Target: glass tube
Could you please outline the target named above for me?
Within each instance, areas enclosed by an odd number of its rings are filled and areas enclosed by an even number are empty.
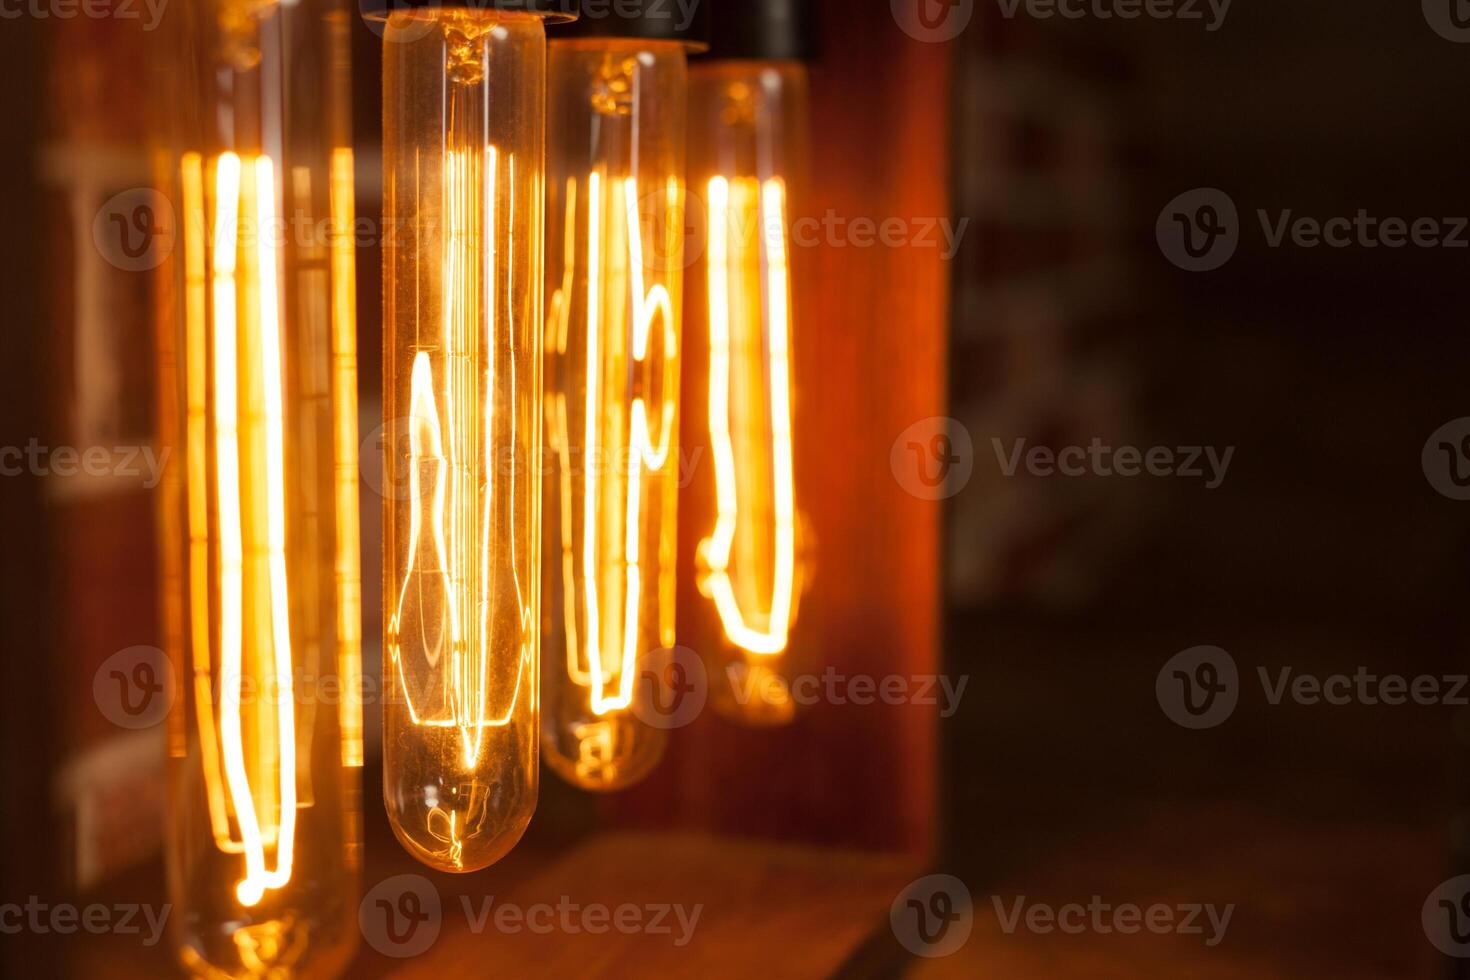
[[[341,973],[356,947],[359,855],[359,770],[362,761],[353,189],[346,5],[332,0],[201,0],[170,12],[177,72],[168,74],[172,144],[159,165],[178,217],[178,237],[164,269],[167,293],[158,328],[160,430],[169,454],[160,515],[165,630],[180,700],[170,714],[167,854],[173,942],[186,970],[205,977],[327,977]]]
[[[704,209],[693,224],[704,229],[705,241],[691,269],[690,325],[707,345],[707,397],[702,398],[705,447],[714,486],[713,503],[696,555],[697,581],[718,635],[714,648],[703,651],[710,669],[710,703],[723,715],[754,726],[789,723],[796,709],[788,688],[801,651],[791,644],[802,592],[811,579],[812,548],[796,477],[794,346],[798,341],[792,294],[791,220],[802,173],[807,107],[807,68],[797,61],[716,60],[693,65],[690,84],[690,158],[691,206]]]
[[[467,872],[492,864],[513,847],[533,815],[538,793],[538,712],[542,306],[544,182],[545,35],[541,16],[493,9],[494,5],[393,12],[386,20],[384,38],[384,212],[389,234],[384,254],[386,466],[408,490],[385,501],[384,785],[387,810],[398,839],[419,860],[442,871]]]
[[[544,481],[544,648],[542,741],[546,759],[557,775],[587,790],[613,790],[629,786],[651,771],[664,752],[665,732],[642,721],[634,702],[649,691],[638,681],[652,651],[673,645],[678,471],[678,412],[687,69],[683,42],[592,38],[551,42],[549,119],[553,134],[548,176],[546,469]]]

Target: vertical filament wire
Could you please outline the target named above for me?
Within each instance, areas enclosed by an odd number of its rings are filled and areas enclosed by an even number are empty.
[[[339,709],[344,765],[357,768],[363,765],[363,741],[361,687],[361,599],[358,492],[359,470],[356,430],[357,408],[356,376],[356,295],[354,245],[353,152],[350,147],[335,147],[331,153],[329,177],[329,206],[334,231],[331,243],[333,398],[333,439],[336,463],[335,498],[337,527],[335,579],[337,594],[338,667],[341,679],[342,700]]]
[[[734,644],[754,654],[773,655],[786,650],[795,592],[795,506],[791,418],[789,272],[786,244],[786,206],[784,182],[773,177],[760,183],[758,200],[754,179],[736,179],[736,204],[732,209],[730,180],[718,175],[708,182],[708,289],[710,350],[709,421],[716,476],[717,518],[713,534],[700,545],[707,572],[703,583],[716,606],[727,636]],[[740,515],[730,404],[732,358],[731,234],[755,227],[761,229],[764,247],[765,313],[769,350],[767,377],[771,416],[772,498],[775,536],[771,603],[765,630],[750,625],[735,595],[729,561]],[[741,336],[759,335],[760,323],[740,322]],[[744,319],[746,311],[757,304],[742,303],[738,308]]]
[[[224,853],[239,853],[241,848],[231,835],[221,769],[220,746],[215,719],[214,674],[209,623],[210,595],[208,481],[207,439],[209,420],[207,413],[207,277],[204,239],[206,232],[203,167],[201,155],[190,152],[182,160],[182,186],[185,205],[185,323],[187,476],[187,520],[189,531],[189,586],[191,666],[208,810],[215,844]],[[214,289],[218,300],[220,285]]]
[[[190,578],[194,683],[211,828],[220,851],[245,855],[246,875],[236,886],[236,896],[245,907],[258,904],[266,889],[280,888],[290,880],[294,856],[297,776],[294,689],[285,549],[284,405],[274,170],[269,156],[255,157],[246,171],[238,154],[222,153],[215,165],[215,205],[210,282],[214,312],[213,363],[216,500],[219,587],[220,717],[216,726],[208,611],[209,527],[206,463],[207,441],[203,224],[203,166],[198,153],[184,156],[182,170],[186,217],[185,236],[186,396],[188,401]],[[268,707],[274,710],[275,731],[262,724],[247,735],[243,721],[246,640],[254,651],[270,650]],[[258,623],[246,624],[246,559],[263,556],[266,566],[265,599],[269,609],[268,636],[261,636]],[[265,455],[263,468],[245,459],[258,441]],[[277,778],[277,786],[252,784],[247,749],[259,779]],[[240,283],[242,243],[251,277]],[[266,847],[275,847],[275,868],[266,869]],[[260,377],[258,412],[249,380]],[[230,810],[240,833],[237,842],[229,832]],[[242,209],[252,234],[241,235]],[[251,505],[248,543],[244,507]],[[246,369],[246,391],[238,384],[242,367]],[[242,447],[241,406],[248,443]]]
[[[618,266],[608,262],[603,250],[613,247],[604,217],[608,198],[624,209],[633,322],[631,345],[634,364],[645,365],[653,324],[661,315],[664,327],[664,357],[676,358],[678,341],[670,294],[662,283],[645,290],[641,224],[636,177],[623,178],[610,195],[605,192],[600,171],[588,174],[588,246],[586,390],[582,545],[584,612],[587,624],[584,650],[578,639],[573,602],[568,601],[566,611],[568,670],[573,681],[589,689],[592,714],[599,716],[631,707],[636,671],[643,592],[641,544],[643,471],[660,472],[668,461],[675,403],[666,393],[659,411],[661,430],[656,444],[649,427],[646,398],[634,396],[629,413],[630,454],[624,504],[622,562],[624,568],[622,633],[616,671],[617,691],[608,693],[613,672],[605,662],[600,584],[605,570],[598,544],[599,518],[602,512],[600,447],[603,401],[601,378],[603,368],[604,294],[621,295],[622,289],[608,290],[606,280]],[[552,425],[557,431],[561,462],[563,573],[567,595],[576,596],[570,514],[573,502],[568,447],[566,396],[564,392],[555,399]],[[566,312],[572,264],[570,260],[559,306]],[[566,330],[563,324],[553,340],[558,350],[565,354]],[[568,181],[568,214],[575,213],[575,181]],[[568,252],[575,249],[569,236]],[[585,654],[587,671],[580,666]]]
[[[493,627],[491,619],[497,563],[493,531],[499,449],[495,436],[497,386],[499,215],[500,153],[492,144],[481,155],[470,150],[447,150],[444,165],[444,211],[447,227],[443,247],[442,314],[436,335],[417,347],[410,372],[408,561],[386,636],[395,678],[414,726],[454,730],[456,770],[473,775],[485,750],[486,729],[507,726],[513,718],[534,644],[524,638],[517,661],[515,688],[502,715],[490,703]],[[473,787],[463,812],[435,806],[429,814],[429,832],[443,843],[450,864],[461,864],[465,839],[476,832],[486,801],[483,787]],[[517,577],[516,586],[523,638],[533,627]],[[515,159],[508,153],[504,161],[509,183],[515,185]],[[443,360],[442,379],[435,377],[435,353]],[[512,262],[514,241],[506,240],[505,262]],[[431,486],[425,487],[426,467],[432,469]],[[507,382],[513,390],[517,383],[513,371]],[[514,510],[512,471],[510,507]],[[483,359],[483,377],[475,372]]]

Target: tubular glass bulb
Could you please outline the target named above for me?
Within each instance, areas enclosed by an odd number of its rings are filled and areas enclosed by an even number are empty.
[[[551,41],[549,109],[553,137],[548,176],[546,471],[544,494],[545,662],[543,668],[542,750],[555,773],[589,790],[614,790],[633,784],[654,767],[664,751],[664,732],[641,721],[641,700],[650,688],[638,682],[652,652],[673,644],[678,470],[678,401],[684,188],[686,56],[681,42],[594,38]]]
[[[789,231],[806,113],[806,68],[798,62],[729,60],[695,65],[690,86],[691,179],[701,200],[705,247],[691,271],[703,300],[690,311],[708,341],[707,437],[714,485],[714,514],[697,551],[698,586],[717,620],[721,643],[713,654],[711,700],[717,710],[740,721],[761,725],[788,723],[795,711],[788,686],[792,664],[791,636],[803,590],[810,577],[810,537],[802,517],[795,470],[793,355],[796,325],[792,301]]]
[[[385,463],[398,489],[385,500],[384,789],[389,818],[400,841],[419,860],[442,871],[467,872],[490,865],[514,847],[532,816],[538,794],[538,702],[542,384],[545,38],[541,16],[476,5],[393,12],[384,25],[384,215],[390,234],[384,249]]]
[[[347,61],[349,17],[344,5],[328,0],[216,0],[191,4],[169,20],[176,30],[175,139],[160,175],[177,203],[179,243],[163,268],[173,296],[158,321],[160,431],[171,450],[161,501],[164,622],[182,709],[170,713],[168,865],[175,947],[186,969],[199,976],[333,976],[344,967],[355,946],[359,848],[358,772],[362,759],[358,537],[353,189]]]

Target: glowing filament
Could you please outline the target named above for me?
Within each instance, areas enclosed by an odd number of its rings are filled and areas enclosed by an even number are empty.
[[[730,181],[716,176],[708,184],[708,289],[710,348],[709,423],[715,468],[717,517],[713,534],[700,545],[706,571],[702,585],[714,601],[727,636],[736,645],[754,654],[778,654],[787,647],[795,593],[795,510],[791,421],[789,274],[785,235],[786,209],[784,184],[777,178],[762,182],[758,202],[753,178],[735,181],[736,202],[732,209]],[[774,522],[773,576],[770,606],[764,630],[750,624],[736,597],[729,566],[740,512],[731,419],[732,309],[743,322],[738,324],[742,337],[760,336],[760,324],[748,311],[761,309],[745,295],[737,307],[731,289],[732,256],[728,235],[754,227],[760,228],[764,247],[765,323],[768,338],[767,387],[769,400],[772,471],[771,499]],[[742,270],[750,257],[739,252],[744,243],[738,243],[733,265]]]
[[[223,153],[216,162],[210,285],[214,319],[212,362],[215,484],[218,533],[220,700],[216,722],[209,596],[209,511],[207,465],[206,330],[203,169],[200,155],[190,153],[181,162],[184,197],[187,439],[190,448],[187,487],[191,566],[190,585],[192,667],[208,809],[215,844],[224,853],[243,853],[247,872],[235,889],[239,902],[249,907],[290,880],[294,853],[297,798],[295,700],[285,549],[284,401],[274,173],[269,157],[255,157],[246,170],[236,153]],[[246,729],[243,696],[248,652],[269,693],[250,707],[268,715]],[[275,848],[275,868],[266,868],[266,848]],[[241,235],[242,211],[252,233]],[[247,568],[263,568],[263,575],[247,575]],[[238,829],[238,841],[230,830],[230,816]]]
[[[336,454],[335,497],[338,525],[342,530],[337,539],[335,576],[337,593],[339,657],[342,697],[339,713],[342,734],[344,766],[360,767],[363,762],[363,741],[360,666],[361,642],[361,597],[359,544],[357,536],[359,463],[356,431],[356,292],[354,261],[353,151],[347,146],[332,150],[329,179],[329,206],[334,229],[331,242],[333,398],[333,441]]]
[[[662,317],[664,358],[677,357],[677,332],[670,293],[661,283],[645,290],[641,223],[636,178],[623,178],[610,197],[624,212],[630,282],[607,287],[625,266],[604,253],[617,238],[605,224],[606,194],[599,171],[588,175],[587,340],[582,555],[586,646],[577,638],[575,602],[566,601],[568,671],[572,681],[589,689],[592,713],[599,716],[631,707],[639,646],[643,584],[641,545],[644,472],[659,473],[668,462],[675,407],[674,398],[665,396],[658,411],[660,430],[656,441],[650,428],[648,403],[642,395],[633,397],[629,413],[629,456],[624,497],[622,560],[622,635],[609,644],[604,636],[602,584],[605,558],[599,547],[599,527],[603,514],[601,461],[604,403],[602,384],[605,323],[602,296],[632,296],[631,354],[635,366],[647,363],[650,336],[655,320]],[[574,574],[573,500],[566,395],[563,391],[552,402],[551,423],[561,457],[562,565],[566,594],[575,597],[579,583]],[[564,355],[567,336],[566,316],[572,274],[574,239],[569,233],[564,286],[553,299],[554,347]],[[611,756],[611,728],[604,726],[582,726],[578,734],[588,764]],[[568,181],[568,220],[575,214],[576,182]],[[604,653],[606,645],[618,650],[615,661]]]
[[[187,471],[187,517],[189,532],[189,582],[191,666],[208,810],[216,847],[227,853],[240,853],[241,845],[231,837],[214,713],[214,678],[209,625],[209,536],[206,373],[207,281],[205,266],[205,244],[206,226],[202,159],[198,153],[187,153],[182,160],[182,185],[185,208],[185,339]],[[227,280],[216,285],[216,297],[233,286]]]
[[[493,524],[496,475],[488,470],[498,462],[495,438],[496,248],[498,153],[492,145],[483,154],[448,150],[444,166],[444,205],[447,228],[443,255],[442,314],[438,336],[418,345],[411,367],[409,418],[409,561],[387,631],[391,661],[413,725],[455,730],[459,767],[473,773],[484,750],[486,728],[506,726],[513,714],[532,646],[523,642],[510,704],[497,716],[490,707],[492,632],[490,618],[495,574]],[[435,808],[431,813],[429,831],[444,843],[450,863],[460,864],[468,816]],[[507,158],[510,181],[514,184],[514,159]],[[524,629],[528,603],[520,598]],[[442,377],[435,378],[435,359],[441,364]],[[478,378],[475,366],[486,365]]]

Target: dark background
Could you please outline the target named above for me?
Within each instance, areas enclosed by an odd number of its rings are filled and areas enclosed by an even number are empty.
[[[1060,938],[1007,947],[988,963],[1005,975],[1436,976],[1446,973],[1420,929],[1420,904],[1442,880],[1465,870],[1465,708],[1268,705],[1255,672],[1448,674],[1464,672],[1467,511],[1429,486],[1419,456],[1431,432],[1467,412],[1466,249],[1269,248],[1255,213],[1448,219],[1469,208],[1456,147],[1466,145],[1467,120],[1447,99],[1470,71],[1470,51],[1431,32],[1418,4],[1236,3],[1216,34],[1197,22],[1029,23],[989,19],[963,43],[956,96],[956,209],[982,222],[957,266],[951,401],[976,440],[976,477],[950,508],[951,601],[946,650],[950,670],[974,674],[976,694],[946,731],[950,861],[974,892],[1084,902],[1092,896],[1239,904],[1225,944],[1205,951],[1197,939]],[[1235,459],[1218,490],[1181,478],[1003,479],[988,442],[992,436],[1054,445],[1235,446]],[[1229,650],[1242,673],[1241,705],[1222,727],[1194,733],[1171,724],[1154,700],[1155,675],[1174,653],[1205,643]],[[1237,203],[1243,225],[1237,255],[1216,272],[1187,273],[1167,263],[1154,238],[1154,219],[1177,193],[1219,187]],[[1035,98],[999,93],[996,80],[1023,76]]]
[[[1254,212],[1440,219],[1470,214],[1463,183],[1470,49],[1434,34],[1417,4],[1235,3],[1215,34],[1198,21],[1007,20],[984,1],[953,45],[951,211],[973,222],[950,272],[952,302],[949,408],[975,444],[971,482],[947,504],[945,671],[971,677],[960,711],[942,726],[941,849],[933,868],[964,879],[975,900],[976,933],[961,955],[916,966],[914,975],[1437,977],[1452,970],[1423,936],[1419,906],[1443,879],[1470,870],[1465,761],[1470,717],[1456,707],[1268,705],[1255,669],[1448,675],[1463,672],[1470,505],[1438,495],[1420,467],[1423,443],[1443,423],[1470,414],[1465,249],[1269,248]],[[6,701],[0,713],[1,897],[65,893],[64,822],[48,804],[67,741],[74,677],[56,653],[83,588],[56,572],[54,515],[36,480],[0,478],[0,669]],[[47,411],[57,313],[37,284],[64,273],[47,247],[36,152],[67,107],[47,102],[48,25],[0,20],[5,137],[0,144],[6,234],[0,242],[0,446],[60,428]],[[989,895],[1049,902],[1236,903],[1227,942],[1208,950],[1198,937],[1004,936],[996,926]],[[1094,436],[1114,445],[1236,447],[1224,484],[1207,491],[1197,479],[1004,477],[990,440],[1085,446]],[[1173,654],[1204,643],[1230,651],[1244,680],[1240,707],[1222,727],[1193,733],[1170,723],[1154,698],[1155,675]],[[1214,273],[1180,272],[1161,255],[1153,224],[1167,201],[1194,187],[1219,187],[1237,203],[1243,224],[1237,255]],[[355,31],[359,160],[376,154],[377,39]],[[0,963],[11,976],[67,972],[68,960],[41,937],[0,936]],[[554,844],[589,827],[596,814],[549,782],[538,842]],[[876,1],[865,12],[827,2],[826,43],[894,26]],[[876,914],[872,942],[851,959],[852,975],[891,973],[906,962]],[[375,325],[363,317],[362,390],[376,391]],[[359,254],[362,295],[376,296],[378,257]],[[156,863],[126,880],[156,889]],[[370,840],[381,814],[367,778]]]

